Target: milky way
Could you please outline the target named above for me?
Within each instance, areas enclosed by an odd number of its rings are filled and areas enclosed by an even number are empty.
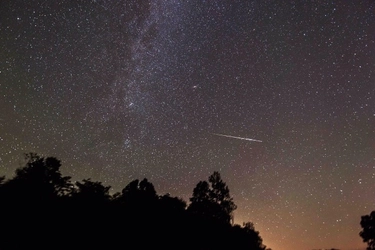
[[[4,0],[0,5],[0,175],[11,176],[22,163],[23,153],[32,152],[56,157],[62,161],[62,173],[76,180],[90,178],[112,186],[112,192],[119,191],[132,180],[146,177],[154,184],[159,194],[170,193],[188,200],[196,183],[207,178],[214,171],[219,171],[228,185],[238,207],[235,214],[236,223],[252,221],[268,247],[276,250],[329,248],[356,249],[365,247],[358,234],[360,230],[360,216],[375,210],[375,81],[375,1],[256,1],[114,1],[105,0],[79,1],[16,1]],[[230,139],[216,134],[259,139],[262,143]]]

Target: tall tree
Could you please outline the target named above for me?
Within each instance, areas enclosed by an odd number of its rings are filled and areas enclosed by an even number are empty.
[[[375,211],[373,211],[368,215],[363,216],[362,215],[360,224],[362,228],[362,230],[359,234],[362,238],[364,240],[362,241],[367,243],[367,250],[375,250]]]
[[[192,213],[207,217],[213,218],[226,223],[230,223],[233,218],[233,211],[238,207],[234,204],[233,199],[230,195],[229,189],[225,182],[221,178],[220,172],[215,171],[210,177],[209,175],[208,181],[200,181],[194,189],[193,191],[193,195],[190,199],[191,203],[188,209]]]

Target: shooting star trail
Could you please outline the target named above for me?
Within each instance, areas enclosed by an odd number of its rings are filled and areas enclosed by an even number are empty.
[[[261,142],[263,141],[255,139],[247,138],[240,137],[234,136],[221,134],[213,133],[211,134],[215,135],[225,137],[237,139],[249,141]]]

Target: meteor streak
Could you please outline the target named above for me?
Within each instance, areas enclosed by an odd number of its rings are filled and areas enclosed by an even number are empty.
[[[235,136],[221,134],[213,133],[211,134],[215,135],[225,137],[237,139],[249,141],[261,142],[263,141],[259,140],[248,138],[239,137]]]

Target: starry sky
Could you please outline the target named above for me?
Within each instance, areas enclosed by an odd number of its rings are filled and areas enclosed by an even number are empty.
[[[219,171],[238,207],[235,213],[235,222],[241,224],[245,221],[252,221],[267,246],[275,250],[333,248],[348,249],[363,249],[365,245],[359,235],[361,215],[369,214],[375,207],[375,4],[372,0],[301,1],[257,0],[143,0],[74,0],[49,1],[45,0],[1,0],[0,9],[0,175],[12,176],[15,169],[23,165],[23,153],[34,152],[47,156],[54,156],[62,161],[61,172],[78,180],[89,178],[112,186],[112,192],[119,191],[132,180],[146,177],[154,185],[159,195],[167,193],[188,200],[195,185],[215,171]],[[241,140],[216,134],[256,139],[263,142]]]

